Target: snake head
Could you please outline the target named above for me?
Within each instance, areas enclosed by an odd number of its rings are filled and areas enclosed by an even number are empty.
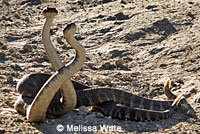
[[[57,12],[56,8],[46,7],[43,11],[43,15],[46,17],[53,17],[57,15],[58,14],[58,10]]]
[[[72,24],[68,24],[64,29],[63,32],[66,38],[67,37],[72,36],[76,33],[77,29],[76,24],[74,23],[70,23]]]
[[[182,94],[178,96],[174,101],[172,105],[173,108],[178,111],[185,113],[190,116],[193,117],[195,116],[195,112],[193,108],[191,106],[187,101],[185,97],[184,98],[183,94]]]

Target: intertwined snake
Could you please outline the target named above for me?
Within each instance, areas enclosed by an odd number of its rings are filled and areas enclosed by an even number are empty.
[[[46,19],[43,30],[42,35],[43,42],[47,53],[51,63],[55,72],[53,75],[35,73],[37,74],[30,74],[26,75],[18,82],[17,87],[18,90],[21,95],[17,100],[14,106],[16,110],[21,112],[27,115],[28,121],[33,122],[39,122],[44,120],[46,113],[50,115],[56,116],[60,116],[65,114],[82,105],[87,106],[98,106],[101,111],[106,115],[112,116],[113,118],[133,120],[152,120],[163,119],[167,118],[172,114],[174,110],[178,109],[190,115],[194,115],[194,111],[183,96],[177,96],[170,92],[170,79],[165,83],[164,90],[166,96],[173,100],[167,101],[161,101],[144,98],[128,92],[117,89],[107,88],[91,88],[85,85],[83,85],[75,81],[71,82],[70,78],[77,72],[79,71],[83,64],[85,59],[85,52],[84,48],[80,45],[74,37],[73,37],[76,31],[76,25],[73,23],[67,26],[64,30],[64,36],[71,47],[76,50],[76,56],[72,63],[65,65],[61,62],[50,40],[50,27],[53,21],[53,19],[58,12],[55,8],[46,8],[43,12]],[[122,104],[119,106],[115,104]]]

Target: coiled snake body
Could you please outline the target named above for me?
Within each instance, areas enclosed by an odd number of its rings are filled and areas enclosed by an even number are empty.
[[[50,27],[57,12],[56,8],[48,8],[43,11],[44,16],[46,17],[46,21],[43,30],[42,37],[45,48],[51,63],[55,72],[53,75],[35,73],[37,74],[30,74],[26,75],[19,81],[17,85],[17,89],[21,95],[17,100],[14,106],[16,110],[21,112],[27,115],[28,121],[33,122],[39,122],[44,120],[46,113],[50,115],[56,116],[60,116],[65,114],[82,105],[87,106],[98,106],[102,112],[106,115],[112,116],[113,118],[133,120],[149,120],[166,119],[172,114],[174,110],[179,109],[183,111],[188,113],[189,115],[193,115],[194,111],[189,104],[188,104],[183,96],[178,97],[172,93],[169,89],[170,82],[169,80],[165,83],[164,90],[167,97],[174,100],[168,101],[163,101],[153,100],[141,97],[118,89],[106,88],[91,88],[87,86],[74,81],[71,82],[70,78],[78,71],[79,71],[83,64],[85,59],[85,51],[83,47],[79,44],[73,36],[76,31],[76,25],[72,23],[64,29],[64,36],[69,44],[76,50],[76,56],[73,62],[67,65],[63,65],[58,56],[50,40]],[[121,104],[124,106],[119,106],[115,104]]]

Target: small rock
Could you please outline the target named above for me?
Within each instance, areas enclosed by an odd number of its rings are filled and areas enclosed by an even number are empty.
[[[194,2],[190,1],[189,0],[188,4],[194,4]]]
[[[123,4],[127,4],[127,1],[125,0],[121,0],[122,5]]]
[[[190,93],[197,93],[197,89],[195,88],[194,88],[190,90]]]
[[[12,48],[10,48],[9,51],[10,53],[14,53],[16,51]]]
[[[20,19],[20,16],[17,14],[15,14],[15,18]]]
[[[101,66],[105,69],[110,69],[111,65],[110,62],[107,62],[105,63]]]
[[[117,14],[114,16],[118,19],[116,20],[124,20],[129,19],[129,16],[127,15],[125,15],[121,12]]]
[[[83,106],[82,106],[80,107],[79,108],[79,114],[82,115],[86,115],[90,113],[90,112],[87,107]]]
[[[164,68],[167,67],[167,64],[163,64],[165,63],[161,64],[160,63],[160,67]]]
[[[149,5],[145,8],[149,10],[150,9],[156,8],[158,6],[154,5]]]
[[[14,121],[17,122],[24,122],[22,119],[18,118]]]
[[[43,55],[43,59],[46,61],[49,61],[49,59],[47,55],[45,55],[47,54]]]
[[[115,64],[115,65],[119,67],[123,65],[124,64],[124,60],[122,59],[120,59],[116,61]]]
[[[37,45],[32,45],[33,50],[34,49],[37,49]]]
[[[32,52],[33,49],[31,45],[25,44],[27,45],[24,45],[23,49],[25,53],[28,52]]]
[[[7,79],[7,81],[8,83],[13,82],[13,77],[12,76],[8,76]]]
[[[192,93],[190,92],[187,93],[183,96],[186,98],[187,98],[191,97]]]
[[[22,70],[21,66],[17,65],[19,64],[13,63],[11,64],[11,68],[12,68],[17,71],[18,71]]]
[[[28,22],[29,22],[29,17],[26,17],[24,20]]]
[[[118,13],[113,16],[108,17],[107,20],[125,20],[129,19],[129,16],[128,15],[124,15],[121,11],[120,13]]]
[[[95,83],[93,84],[98,85],[103,85],[103,84],[102,80],[97,80],[99,79],[95,80]]]
[[[111,84],[111,80],[112,79],[108,78],[104,80],[104,83],[107,84]]]

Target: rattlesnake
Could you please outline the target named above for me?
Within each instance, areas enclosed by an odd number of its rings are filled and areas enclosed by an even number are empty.
[[[49,34],[51,25],[53,21],[54,16],[57,14],[57,10],[54,8],[48,8],[43,11],[46,18],[46,21],[43,30],[42,36],[46,51],[49,57],[51,63],[55,72],[53,75],[45,74],[30,74],[25,76],[18,82],[17,87],[18,91],[22,94],[17,100],[15,104],[15,109],[23,113],[27,113],[28,121],[33,121],[35,122],[42,121],[45,116],[45,113],[55,116],[60,116],[67,113],[69,111],[62,112],[62,108],[63,109],[70,106],[70,111],[73,107],[70,99],[75,98],[74,95],[68,99],[66,94],[62,93],[69,91],[73,92],[73,84],[76,89],[77,101],[76,108],[83,105],[88,106],[92,106],[97,105],[100,109],[106,115],[110,115],[114,118],[136,120],[146,120],[164,119],[169,117],[172,113],[174,108],[181,108],[182,104],[184,105],[188,105],[187,109],[185,109],[191,116],[193,113],[193,109],[190,107],[182,96],[178,97],[174,96],[175,101],[161,101],[153,100],[141,97],[118,89],[106,88],[91,88],[74,81],[72,86],[71,81],[69,79],[73,74],[79,70],[82,65],[85,58],[85,53],[84,49],[76,40],[73,36],[75,33],[76,27],[74,23],[67,26],[64,30],[64,35],[70,45],[77,51],[75,60],[65,68],[59,58],[50,40]],[[41,102],[43,100],[48,101],[48,103],[42,103],[42,109],[47,109],[43,110],[39,117],[36,117],[41,107],[41,105],[36,105],[39,97]],[[166,90],[165,94],[169,97],[173,94],[169,91],[169,82],[166,82],[165,90]],[[50,89],[47,87],[55,84],[56,85],[54,91],[51,91],[51,95],[49,96]],[[34,106],[35,104],[34,110],[29,114],[29,107]],[[125,106],[117,106],[116,103],[124,105]],[[45,92],[44,96],[41,97],[41,93]],[[74,105],[75,99],[73,99],[72,103]],[[58,91],[60,87],[62,92]],[[63,70],[67,72],[65,74]],[[67,106],[66,103],[70,105]],[[69,97],[71,94],[68,94]],[[57,85],[56,83],[60,83]]]

